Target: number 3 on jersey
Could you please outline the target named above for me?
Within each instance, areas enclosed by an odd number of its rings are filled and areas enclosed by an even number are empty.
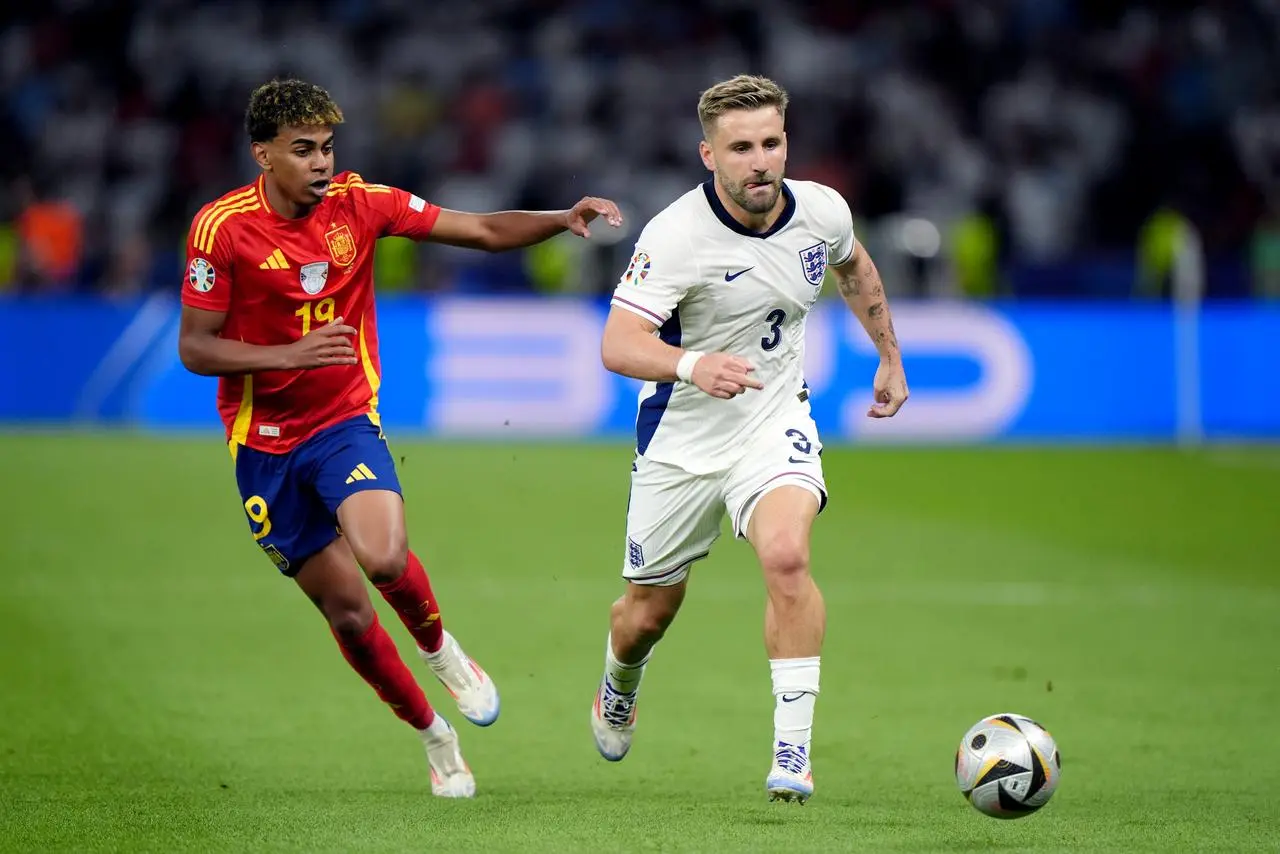
[[[772,351],[781,343],[782,327],[788,317],[783,309],[774,309],[766,316],[765,320],[769,325],[770,336],[761,339],[761,346],[766,351]]]
[[[301,318],[302,332],[303,337],[311,331],[313,318],[317,324],[324,323],[331,323],[334,319],[334,300],[330,298],[325,298],[318,301],[307,301],[294,314]]]

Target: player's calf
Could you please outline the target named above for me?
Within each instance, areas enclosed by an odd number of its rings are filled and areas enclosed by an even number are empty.
[[[406,551],[404,561],[398,574],[384,580],[374,579],[374,584],[384,598],[395,610],[402,622],[415,639],[420,649],[428,653],[434,653],[440,650],[444,640],[444,633],[439,606],[422,563],[412,551]]]
[[[783,530],[765,533],[757,536],[754,545],[762,573],[771,610],[780,622],[783,635],[789,635],[788,627],[798,627],[806,622],[813,605],[812,599],[818,591],[810,573],[809,547],[806,538],[802,533]],[[791,650],[795,654],[807,654],[818,650]],[[772,640],[783,640],[775,636]]]
[[[767,651],[771,659],[807,657],[819,655],[825,630],[825,605],[810,572],[809,532],[820,505],[819,498],[806,487],[787,484],[773,489],[756,499],[748,515],[745,533],[757,555],[767,592],[765,638]]]
[[[616,653],[612,635],[606,641],[605,673],[597,689],[593,704],[591,720],[593,735],[599,753],[607,760],[616,762],[624,758],[630,748],[636,724],[639,686],[651,653],[648,648],[637,662],[622,661]]]
[[[610,650],[615,650],[620,660],[638,662],[647,658],[650,651],[661,639],[676,617],[686,592],[687,582],[682,580],[677,583],[665,585],[628,582],[626,592],[612,604],[610,612]]]
[[[345,637],[334,631],[342,654],[349,664],[374,690],[399,718],[420,731],[429,727],[435,716],[420,687],[402,660],[394,643],[379,622],[375,613],[368,629],[357,638]]]
[[[640,682],[653,648],[673,621],[684,598],[687,583],[683,580],[673,585],[647,585],[628,583],[626,592],[611,606],[611,630],[606,643],[605,670],[593,701],[591,723],[597,750],[607,760],[619,762],[629,751],[635,727]]]
[[[420,730],[430,726],[435,714],[420,687],[400,656],[394,642],[382,626],[369,598],[364,580],[345,541],[339,537],[304,562],[294,581],[324,615],[346,661],[392,709],[398,717]]]
[[[820,593],[809,572],[809,532],[821,500],[805,486],[784,485],[758,497],[747,524],[747,536],[757,554],[765,582],[767,594],[765,633],[775,699],[773,760],[765,783],[770,799],[804,802],[813,794],[810,749],[815,707],[820,681],[820,653],[825,631],[825,607]]]
[[[420,655],[454,698],[462,715],[477,725],[488,726],[497,720],[500,708],[499,696],[493,681],[443,628],[439,606],[421,561],[407,546],[404,531],[403,501],[397,491],[362,489],[344,498],[337,511],[341,526],[361,567],[417,642]]]

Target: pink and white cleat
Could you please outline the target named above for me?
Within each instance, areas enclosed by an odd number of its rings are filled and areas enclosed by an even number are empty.
[[[442,647],[433,654],[419,648],[420,656],[455,700],[462,715],[477,726],[489,726],[497,720],[500,710],[500,698],[495,684],[485,671],[468,656],[449,632],[445,630]]]
[[[636,725],[638,692],[624,694],[614,689],[605,677],[598,688],[593,705],[591,721],[596,746],[603,759],[616,762],[622,760],[629,750]]]
[[[766,781],[766,788],[770,801],[792,801],[804,804],[814,792],[812,773],[807,747],[802,745],[793,745],[779,740],[775,745],[773,763]]]
[[[457,734],[444,718],[437,714],[436,724],[421,733],[430,769],[432,794],[438,797],[453,798],[470,798],[475,796],[476,786],[471,770],[461,755]]]

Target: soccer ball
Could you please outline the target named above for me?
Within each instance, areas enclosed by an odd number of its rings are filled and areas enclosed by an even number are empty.
[[[966,732],[956,753],[955,766],[956,780],[961,792],[973,807],[983,814],[1002,819],[1018,818],[1036,811],[1047,803],[1057,787],[1060,774],[1060,758],[1056,743],[1050,734],[1036,721],[1018,714],[1005,713],[985,717]]]

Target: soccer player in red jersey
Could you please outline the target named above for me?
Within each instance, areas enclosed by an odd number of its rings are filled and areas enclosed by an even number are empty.
[[[393,607],[417,643],[422,658],[454,698],[462,716],[485,727],[498,717],[499,697],[493,682],[442,626],[439,607],[420,559],[408,548],[401,487],[381,429],[377,410],[380,374],[373,282],[374,243],[388,234],[496,252],[531,245],[567,230],[589,237],[588,224],[599,215],[616,228],[622,217],[613,202],[588,196],[566,211],[477,214],[445,210],[403,190],[367,182],[355,172],[334,174],[334,130],[344,115],[324,88],[297,80],[274,80],[252,92],[245,120],[253,157],[263,171],[256,181],[204,206],[194,217],[188,240],[179,347],[182,363],[193,373],[220,377],[218,401],[251,533],[282,574],[292,578],[323,614],[347,662],[396,713],[422,735],[435,796],[472,797],[476,783],[459,749],[456,731],[433,709],[376,615],[365,584],[365,576]]]

